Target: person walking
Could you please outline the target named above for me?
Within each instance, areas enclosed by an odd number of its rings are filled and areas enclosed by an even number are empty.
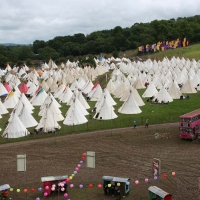
[[[146,128],[148,128],[148,119],[146,119],[145,129]]]
[[[133,123],[134,127],[135,130],[137,124],[135,120]]]

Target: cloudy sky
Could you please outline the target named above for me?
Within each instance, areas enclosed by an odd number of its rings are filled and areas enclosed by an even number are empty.
[[[150,22],[156,19],[158,20],[165,19],[167,20],[171,18],[186,17],[200,14],[200,0],[97,0],[20,0],[0,0],[0,43],[32,44],[36,40],[42,40],[47,41],[57,36],[73,35],[77,33],[82,33],[86,35],[99,30],[110,30],[117,26],[121,26],[123,28],[130,27],[135,23],[146,22]]]

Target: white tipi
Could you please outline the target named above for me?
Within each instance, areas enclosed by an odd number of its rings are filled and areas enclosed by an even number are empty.
[[[8,111],[4,105],[1,101],[1,98],[0,100],[0,115],[7,114],[8,112]]]
[[[19,116],[18,116],[20,120],[26,128],[28,128],[33,127],[38,125],[38,123],[35,119],[27,109],[25,105],[23,105],[23,106],[20,113],[19,112]]]
[[[93,118],[99,120],[109,120],[117,118],[118,116],[115,114],[114,109],[112,105],[106,97],[105,95],[104,98],[104,99],[102,104],[99,110],[97,108],[96,113]]]
[[[75,102],[74,102],[69,109],[66,116],[65,120],[63,122],[64,125],[68,125],[69,126],[83,124],[87,122],[88,121],[86,117],[84,115],[76,105]]]
[[[13,113],[12,118],[13,119],[10,119],[8,124],[2,135],[2,137],[11,138],[17,138],[27,136],[29,134],[30,134],[26,128],[20,120],[17,115],[18,114]]]
[[[142,112],[138,105],[137,104],[135,100],[132,92],[130,92],[130,94],[128,98],[119,109],[118,112],[124,114],[137,114]]]
[[[197,92],[194,86],[193,85],[193,84],[190,78],[188,78],[185,84],[184,83],[181,89],[181,92],[184,93],[197,93]]]
[[[41,130],[46,133],[53,131],[55,131],[57,129],[59,130],[61,128],[59,124],[58,124],[50,110],[48,109],[48,105],[46,105],[47,109],[46,107],[46,111],[40,120],[39,124],[38,125],[35,129],[38,131],[39,130]]]
[[[180,99],[180,96],[182,96],[182,94],[179,87],[178,88],[176,82],[173,81],[168,90],[169,95],[174,99]]]
[[[143,93],[142,97],[144,98],[148,97],[148,98],[156,95],[158,92],[153,82],[151,82],[148,86],[144,93]]]

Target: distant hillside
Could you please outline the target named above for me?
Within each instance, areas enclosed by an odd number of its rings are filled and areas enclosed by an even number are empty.
[[[31,46],[33,44],[22,44],[8,43],[0,43],[0,45],[5,46]]]

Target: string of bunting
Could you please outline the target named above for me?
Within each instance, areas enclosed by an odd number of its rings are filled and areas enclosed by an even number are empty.
[[[66,191],[66,184],[69,184],[70,182],[75,176],[78,172],[81,167],[81,166],[83,163],[87,154],[85,153],[83,153],[80,161],[78,165],[76,166],[74,171],[65,181],[58,183],[58,186],[62,192]],[[44,192],[42,187],[37,188],[39,189],[37,190],[41,192],[43,191],[43,196],[47,197],[48,196],[48,192],[45,191],[49,191],[47,190],[51,189],[51,191],[55,191],[56,190],[56,186],[54,183],[51,188],[48,187],[50,186],[45,186],[44,190]],[[168,174],[164,173],[162,174],[162,178],[166,178]],[[140,182],[140,180],[135,180],[134,182],[137,186]],[[91,182],[89,185],[88,183],[88,188],[93,188],[93,184]],[[74,188],[74,184],[72,182],[69,186],[71,189]],[[97,187],[98,188],[100,189],[103,188],[102,184],[98,184]],[[22,190],[24,193],[28,193],[28,189],[26,188]],[[144,180],[146,183],[150,181],[150,179],[149,178],[145,178]],[[81,189],[85,186],[83,184],[79,184],[79,188]],[[69,196],[66,192],[62,195],[66,198]],[[36,189],[32,188],[30,190],[31,193],[35,192],[35,190]],[[156,180],[158,179],[158,176],[154,176],[153,179]],[[21,192],[20,188],[16,189],[16,192]],[[174,172],[172,172],[171,175],[174,176],[177,174]],[[10,188],[11,193],[13,191],[15,190],[12,188]],[[126,185],[129,185],[130,183],[131,182],[126,182]],[[36,200],[40,200],[40,197],[37,197]],[[117,183],[117,186],[120,186],[120,183]],[[111,184],[108,184],[108,187],[111,187]],[[68,199],[66,200],[71,200],[69,199]]]
[[[65,183],[69,183],[78,172],[81,166],[82,165],[86,155],[86,153],[83,153],[81,160],[75,169],[73,174],[63,182],[59,183],[60,188],[61,186],[61,191],[65,191],[65,188],[63,187]],[[89,185],[88,183],[88,188],[92,189],[94,185],[91,182]],[[141,180],[136,180],[133,182],[137,185],[139,184]],[[162,178],[167,178],[167,174],[165,173],[163,173],[162,176]],[[71,189],[75,187],[73,183],[72,182],[69,186]],[[102,184],[98,184],[97,187],[98,188],[100,189],[103,188]],[[28,193],[28,189],[26,188],[22,190],[24,193]],[[146,183],[150,181],[150,179],[149,178],[145,178],[144,180]],[[81,189],[85,186],[83,184],[79,184],[79,188]],[[69,196],[68,193],[64,193],[63,196],[66,198]],[[52,185],[51,190],[54,191],[55,191],[55,185]],[[36,189],[32,188],[30,190],[31,193],[35,192],[35,190]],[[154,176],[153,179],[154,180],[158,180],[158,176]],[[39,186],[38,191],[43,191],[42,187],[40,187]],[[44,196],[48,196],[48,193],[44,192],[43,194]],[[171,175],[174,176],[177,174],[174,172],[172,172]],[[21,190],[20,189],[16,189],[16,192],[21,192]],[[13,191],[15,190],[12,188],[10,188],[11,193]],[[49,189],[49,186],[46,186],[45,189]],[[40,200],[40,197],[37,197],[36,200]],[[131,182],[126,182],[127,185],[131,184],[129,183]],[[117,186],[120,186],[120,183],[117,183]],[[111,187],[111,184],[108,184],[108,187]],[[68,200],[70,200],[71,199],[66,199]]]

